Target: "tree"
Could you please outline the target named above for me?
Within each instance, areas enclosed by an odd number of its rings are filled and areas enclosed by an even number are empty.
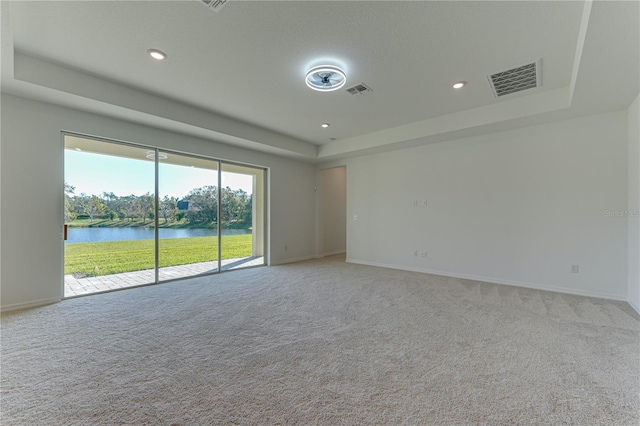
[[[121,197],[122,203],[122,210],[126,218],[131,222],[137,217],[136,212],[137,214],[137,208],[136,204],[137,198],[134,194],[125,197]]]
[[[235,214],[236,219],[240,221],[245,224],[252,222],[251,206],[252,205],[251,198],[244,190],[240,189],[236,191],[237,202],[237,206]],[[248,215],[248,223],[247,220],[247,213]]]
[[[203,187],[194,189],[190,191],[184,199],[189,201],[189,209],[187,212],[188,221],[209,223],[217,221],[217,186],[205,186]]]
[[[252,207],[252,198],[248,196],[248,200],[245,206],[243,213],[241,217],[242,219],[242,223],[247,226],[253,225],[252,224],[253,220]]]
[[[108,216],[111,220],[115,220],[119,215],[121,208],[122,203],[121,198],[116,195],[112,192],[103,192],[101,199],[105,208],[105,216]]]
[[[174,220],[176,216],[177,208],[177,200],[176,198],[165,195],[160,204],[160,213],[166,224],[170,220]]]
[[[90,196],[85,206],[85,213],[90,217],[90,223],[93,223],[93,219],[98,216],[102,215],[104,210],[104,206],[100,200],[97,196],[93,195],[94,196]]]
[[[71,197],[75,191],[75,187],[65,182],[64,183],[64,217],[65,223],[70,222],[76,219],[77,215],[74,208]]]
[[[150,213],[152,213],[154,209],[154,197],[147,192],[147,193],[137,198],[136,202],[134,203],[137,215],[143,219],[143,226],[146,222],[146,219],[150,217]]]
[[[251,197],[242,189],[233,190],[228,187],[222,189],[221,194],[222,199],[221,202],[221,220],[237,225],[242,224],[251,223]],[[247,223],[247,211],[249,219]]]

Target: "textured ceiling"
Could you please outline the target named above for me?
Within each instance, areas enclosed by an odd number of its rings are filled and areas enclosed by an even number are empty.
[[[609,1],[586,9],[582,1],[529,2],[339,1],[231,1],[217,14],[195,0],[145,2],[128,1],[26,2],[4,2],[3,15],[10,14],[10,35],[17,65],[14,77],[3,70],[3,85],[13,79],[49,87],[79,96],[177,121],[204,134],[216,130],[240,139],[261,142],[261,129],[269,133],[269,138],[283,140],[271,145],[309,157],[315,156],[300,144],[320,145],[319,154],[361,149],[370,141],[384,145],[433,134],[434,127],[452,131],[466,126],[462,121],[485,116],[496,122],[500,113],[522,110],[520,117],[569,106],[571,81],[581,88],[575,74],[584,42],[585,59],[605,53],[612,44],[625,47],[630,61],[620,80],[637,80],[637,42],[624,36],[637,34],[638,19],[637,2],[628,2],[621,8]],[[495,99],[485,76],[542,59],[542,87]],[[305,70],[322,62],[338,64],[348,73],[347,87],[364,81],[374,93],[353,96],[344,90],[328,93],[313,92],[304,85]],[[134,103],[106,88],[115,83],[167,101],[167,107],[158,113],[158,102],[139,96]],[[214,129],[202,124],[207,114],[247,124],[252,131],[222,131],[224,122]],[[72,86],[81,79],[61,76],[66,73],[105,81],[104,86],[89,83],[90,90]],[[145,51],[153,47],[168,53],[168,59],[162,62],[151,60]],[[188,105],[183,118],[171,117],[170,105]],[[463,90],[454,91],[450,85],[459,79],[469,82]],[[44,69],[42,64],[53,65],[46,78],[30,68]],[[588,78],[598,79],[599,65],[595,60]],[[627,102],[614,92],[612,102]],[[329,129],[319,128],[322,122],[332,123]]]

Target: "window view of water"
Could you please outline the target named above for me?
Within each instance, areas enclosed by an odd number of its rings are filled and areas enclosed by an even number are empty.
[[[75,243],[96,242],[133,240],[154,239],[154,229],[128,228],[76,228],[70,227],[68,230],[68,237],[65,243]],[[172,238],[186,238],[208,236],[217,236],[217,229],[183,229],[159,228],[159,239]],[[222,235],[228,235],[251,234],[251,229],[222,229]]]

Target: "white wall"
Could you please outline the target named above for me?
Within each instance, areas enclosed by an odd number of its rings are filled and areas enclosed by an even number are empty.
[[[628,207],[629,213],[627,218],[628,222],[628,301],[640,314],[640,209],[640,96],[638,96],[628,110]]]
[[[627,300],[627,218],[607,215],[606,211],[615,212],[627,209],[627,121],[626,110],[604,114],[347,160],[348,219],[358,214],[358,221],[347,220],[347,261],[379,265],[494,282]],[[579,264],[579,274],[571,273],[571,264]],[[427,251],[427,257],[420,257],[422,251]]]
[[[320,182],[321,200],[320,204],[322,251],[324,256],[335,254],[344,253],[346,249],[346,167],[337,167],[328,169],[320,170]]]
[[[172,133],[121,121],[2,94],[1,195],[1,282],[0,293],[2,310],[56,301],[62,297],[62,267],[63,245],[61,236],[63,179],[63,145],[60,132],[64,130],[154,146],[262,166],[270,168],[270,263],[284,263],[288,260],[315,257],[314,227],[316,219],[314,205],[315,165],[309,164]]]

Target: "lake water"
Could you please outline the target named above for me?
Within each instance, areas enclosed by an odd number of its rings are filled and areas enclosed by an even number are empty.
[[[120,241],[133,240],[154,239],[154,229],[128,228],[78,228],[68,227],[67,243],[99,242],[110,241]],[[217,236],[217,229],[183,229],[159,228],[159,235],[160,239],[169,238],[184,238],[208,236]],[[222,229],[222,235],[228,235],[251,234],[251,230],[239,229]]]

